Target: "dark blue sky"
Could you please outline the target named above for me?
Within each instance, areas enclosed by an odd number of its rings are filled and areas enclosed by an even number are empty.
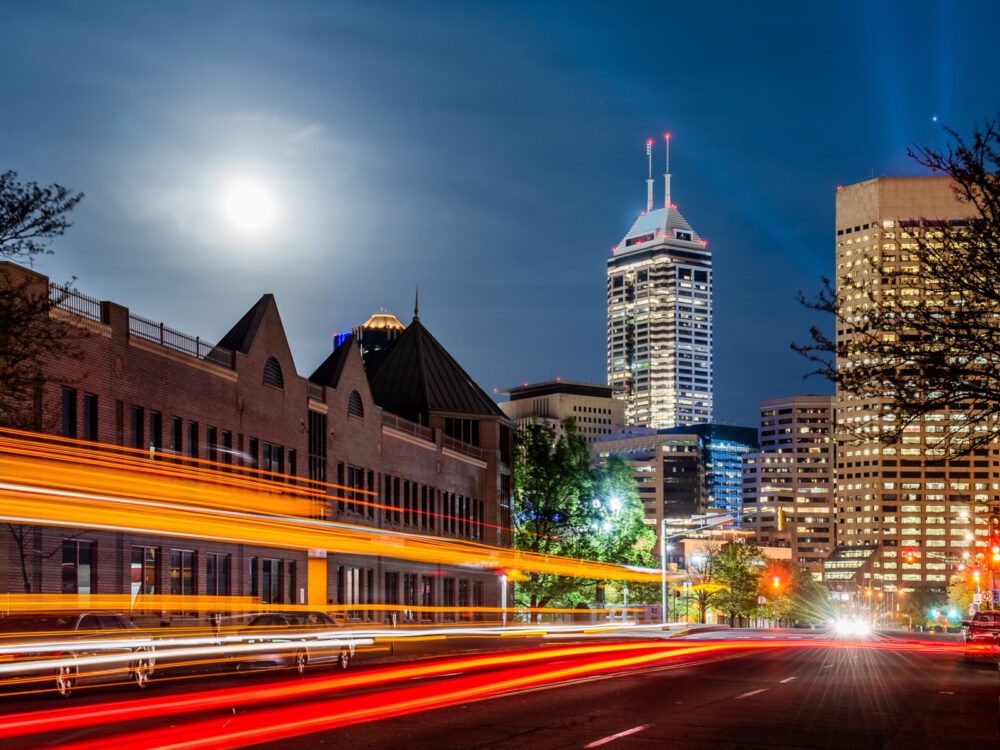
[[[409,323],[415,283],[420,285],[421,319],[486,390],[550,378],[605,381],[605,261],[645,202],[645,139],[672,132],[673,200],[715,253],[716,419],[753,425],[759,398],[830,390],[823,381],[801,381],[807,366],[788,346],[805,339],[811,318],[794,302],[797,290],[813,291],[832,270],[834,188],[876,175],[920,173],[906,157],[907,145],[942,143],[940,123],[965,132],[1000,109],[1000,64],[995,53],[1000,7],[996,2],[901,2],[565,4],[427,3],[0,3],[0,167],[43,183],[57,181],[86,192],[69,233],[38,266],[57,280],[76,275],[79,289],[205,339],[220,337],[263,292],[275,292],[300,374],[309,374],[329,351],[331,337],[384,306]],[[220,207],[230,185],[247,181],[260,185],[272,197],[273,220],[260,232],[237,232]]]

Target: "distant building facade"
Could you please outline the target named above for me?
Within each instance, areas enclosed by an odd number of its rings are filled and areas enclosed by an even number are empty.
[[[820,579],[824,562],[836,545],[836,528],[833,503],[833,465],[834,443],[832,438],[834,397],[808,395],[768,399],[760,401],[760,451],[745,455],[743,466],[743,491],[744,523],[747,529],[753,531],[758,544],[772,546],[788,546],[791,550],[791,561],[809,570]]]
[[[56,314],[87,330],[78,358],[55,358],[45,364],[45,380],[35,393],[39,427],[69,438],[135,449],[138,456],[173,456],[218,472],[269,471],[309,488],[319,481],[334,484],[322,515],[326,520],[371,527],[374,533],[425,534],[492,545],[510,546],[512,424],[417,319],[381,350],[378,366],[367,366],[351,335],[307,378],[297,373],[274,298],[265,294],[215,346],[140,317],[120,305],[75,293],[56,295]],[[25,587],[16,546],[5,530],[0,539],[0,585],[5,592],[228,594],[255,597],[261,604],[278,603],[461,606],[498,604],[499,589],[493,572],[373,557],[93,529],[30,527],[31,544],[45,553],[27,561],[29,586]],[[7,263],[4,271],[30,276],[41,293],[55,290],[44,276]]]
[[[836,395],[836,512],[839,568],[831,568],[830,575],[842,576],[849,570],[854,576],[846,583],[887,592],[925,587],[944,592],[953,571],[987,545],[987,516],[1000,502],[1000,489],[996,479],[1000,464],[997,447],[977,449],[971,456],[944,461],[932,446],[946,421],[966,421],[967,415],[959,409],[930,414],[909,427],[899,445],[884,447],[874,436],[881,424],[895,421],[893,398],[862,399],[839,389]],[[924,297],[921,270],[907,251],[921,234],[933,243],[935,230],[920,228],[921,218],[960,225],[976,213],[975,205],[958,201],[948,176],[924,177],[882,177],[838,188],[836,195],[835,247],[839,298],[848,321],[858,321],[868,303],[921,304]],[[836,335],[838,344],[866,334],[839,323]],[[870,260],[876,256],[894,272],[889,276],[873,275]],[[849,278],[864,291],[845,299],[844,281]],[[850,361],[838,359],[837,368],[850,366]],[[972,424],[970,430],[989,428]]]
[[[707,246],[670,201],[669,175],[665,175],[668,190],[663,208],[652,209],[652,179],[649,183],[647,210],[640,215],[607,260],[607,378],[615,396],[624,402],[626,424],[658,428],[713,422],[713,294],[712,255]]]
[[[733,520],[731,526],[737,528],[742,527],[743,502],[742,479],[742,458],[756,450],[758,445],[758,433],[755,428],[715,424],[698,424],[685,427],[679,427],[666,430],[666,434],[696,435],[700,440],[704,468],[706,489],[709,499],[709,510],[730,515]]]
[[[589,383],[557,380],[514,387],[501,391],[510,398],[499,405],[504,414],[518,426],[525,426],[535,419],[552,427],[560,437],[563,433],[562,422],[568,418],[574,418],[579,432],[589,443],[620,432],[624,425],[624,405],[621,400],[613,398],[611,386]]]

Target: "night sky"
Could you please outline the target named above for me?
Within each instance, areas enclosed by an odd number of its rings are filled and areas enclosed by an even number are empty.
[[[0,2],[0,167],[41,183],[58,182],[86,192],[69,232],[37,266],[57,281],[76,276],[79,290],[194,335],[217,340],[266,291],[275,293],[299,373],[309,375],[330,350],[332,335],[361,322],[382,305],[408,324],[418,283],[421,320],[486,390],[553,378],[605,382],[605,262],[645,203],[645,139],[655,138],[656,203],[662,203],[662,134],[672,132],[672,199],[714,253],[716,420],[754,425],[759,398],[830,390],[788,346],[806,339],[811,318],[795,302],[797,290],[815,291],[832,269],[835,186],[879,176],[922,173],[906,156],[908,145],[944,143],[943,124],[965,133],[1000,110],[998,2],[897,2],[565,3],[117,3]],[[263,227],[239,227],[229,218],[226,202],[234,186],[250,184],[266,195]]]

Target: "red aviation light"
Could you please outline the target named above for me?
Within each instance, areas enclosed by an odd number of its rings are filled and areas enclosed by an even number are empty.
[[[665,139],[668,140],[671,138],[671,134],[669,133],[665,133],[664,136]]]

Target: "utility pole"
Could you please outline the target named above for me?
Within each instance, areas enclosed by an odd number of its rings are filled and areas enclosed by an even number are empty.
[[[661,617],[663,626],[667,624],[667,593],[666,570],[666,518],[662,517],[660,525],[660,541],[661,575]]]

